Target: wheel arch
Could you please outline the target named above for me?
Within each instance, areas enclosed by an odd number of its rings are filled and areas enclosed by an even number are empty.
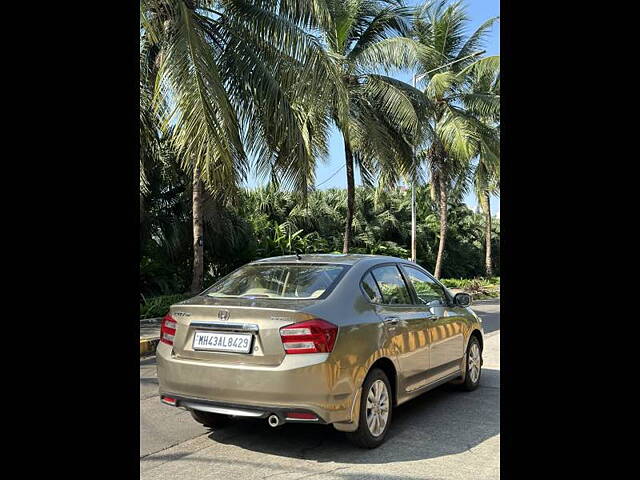
[[[397,370],[395,365],[392,360],[386,357],[380,357],[371,365],[367,372],[367,376],[375,367],[381,369],[386,375],[391,385],[391,391],[393,403],[394,406],[397,405],[397,391],[398,385]]]
[[[483,336],[479,329],[475,328],[471,331],[471,332],[467,341],[467,347],[469,346],[468,345],[471,340],[471,338],[476,337],[478,340],[481,353],[483,350],[484,344],[483,340]],[[466,353],[466,349],[465,347],[465,351]]]

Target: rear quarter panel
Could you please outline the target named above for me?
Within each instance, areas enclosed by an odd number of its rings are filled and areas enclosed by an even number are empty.
[[[336,365],[338,382],[344,383],[343,387],[352,392],[360,388],[372,364],[384,356],[392,361],[397,372],[398,370],[397,357],[398,351],[397,346],[392,343],[373,305],[366,300],[360,288],[360,280],[369,267],[378,262],[362,261],[351,267],[328,298],[303,310],[306,312],[340,326],[339,333],[330,359]]]

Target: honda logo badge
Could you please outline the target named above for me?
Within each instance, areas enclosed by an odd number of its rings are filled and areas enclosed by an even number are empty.
[[[230,314],[228,310],[220,310],[218,313],[218,319],[224,321],[228,320],[230,316]]]

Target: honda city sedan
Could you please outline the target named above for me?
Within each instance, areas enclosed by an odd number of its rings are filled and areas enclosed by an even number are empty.
[[[481,319],[469,308],[471,297],[464,293],[452,294],[427,271],[415,263],[395,257],[364,255],[327,255],[282,256],[255,261],[234,271],[194,298],[173,305],[162,323],[160,341],[157,348],[157,368],[161,401],[166,404],[187,409],[196,421],[215,430],[241,417],[264,418],[273,428],[289,422],[327,424],[345,433],[353,443],[364,448],[375,448],[383,442],[391,425],[393,408],[444,383],[451,382],[466,390],[477,389],[481,376],[483,333]]]

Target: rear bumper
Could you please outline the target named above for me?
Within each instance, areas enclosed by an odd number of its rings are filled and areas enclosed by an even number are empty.
[[[163,402],[173,406],[219,414],[253,418],[266,418],[273,414],[277,415],[282,422],[316,423],[323,424],[327,423],[322,418],[318,417],[314,419],[298,418],[292,418],[288,415],[292,412],[299,413],[315,413],[308,410],[297,408],[284,408],[280,406],[258,407],[224,403],[207,401],[202,399],[182,397],[174,394],[162,394],[162,397],[167,396],[175,400],[175,404]]]
[[[194,403],[205,407],[238,409],[252,413],[259,417],[274,413],[285,418],[287,412],[312,412],[320,419],[314,423],[351,422],[356,390],[347,371],[329,360],[329,354],[286,355],[281,365],[271,367],[254,365],[216,364],[194,360],[178,359],[172,356],[172,346],[160,343],[157,349],[157,367],[160,393],[177,399],[179,407],[192,408]]]

